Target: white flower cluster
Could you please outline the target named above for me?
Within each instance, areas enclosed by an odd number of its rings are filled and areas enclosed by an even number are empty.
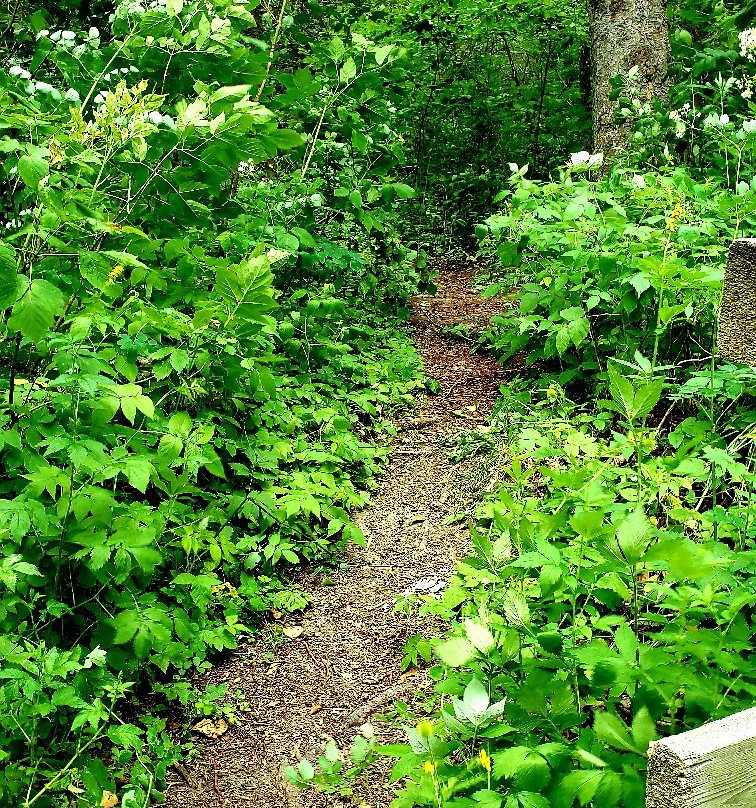
[[[729,115],[725,113],[718,115],[716,113],[712,113],[705,118],[703,122],[704,128],[722,128],[730,124],[730,119]]]
[[[163,125],[170,129],[175,129],[176,125],[174,120],[170,115],[162,114],[158,110],[153,110],[145,115],[145,119],[156,126]]]
[[[675,125],[675,133],[676,137],[681,138],[685,135],[687,127],[686,128],[686,123],[680,111],[672,110],[669,114],[669,116]]]
[[[238,167],[237,171],[240,178],[245,179],[250,179],[254,177],[255,171],[255,166],[252,160],[247,160],[241,162]]]
[[[60,90],[49,83],[44,81],[31,79],[31,74],[26,70],[17,65],[13,65],[8,71],[9,75],[16,77],[28,82],[26,86],[27,95],[34,96],[37,92],[46,95],[50,95],[52,99],[58,101],[62,99],[75,103],[80,103],[80,98],[79,93],[71,87],[62,94]]]
[[[750,60],[754,60],[756,57],[756,28],[751,28],[741,32],[739,35],[740,51],[741,56]]]
[[[15,218],[10,220],[6,222],[4,226],[6,230],[18,229],[23,226],[22,219],[32,215],[35,212],[31,209],[24,209],[19,212],[18,215],[19,218]]]
[[[114,81],[120,77],[132,73],[138,73],[138,69],[133,65],[129,67],[116,68],[103,75],[103,80],[107,82]]]
[[[69,30],[59,30],[51,32],[46,29],[41,30],[37,35],[37,39],[47,38],[58,47],[71,51],[74,56],[78,57],[82,55],[89,49],[94,49],[99,48],[100,42],[100,35],[99,30],[95,27],[91,27],[87,34],[78,35],[74,32]]]
[[[743,122],[742,127],[743,131],[747,134],[751,134],[756,132],[756,119],[752,119]]]
[[[102,79],[107,82],[111,82],[124,76],[138,73],[138,69],[133,65],[129,67],[115,68],[102,76]],[[101,105],[105,102],[107,91],[98,92],[92,102],[97,105]]]
[[[13,67],[9,70],[9,74],[17,76],[22,79],[27,80],[26,91],[28,95],[33,96],[37,93],[51,96],[53,100],[59,101],[63,96],[59,90],[51,84],[47,82],[39,80],[32,80],[29,72],[18,67]],[[69,89],[69,93],[74,91]],[[68,99],[68,92],[66,96]]]
[[[740,91],[741,97],[745,100],[751,100],[754,96],[754,85],[753,80],[747,77],[743,77],[735,80],[735,84]]]
[[[580,171],[595,169],[604,164],[604,154],[600,152],[592,154],[587,151],[581,151],[576,153],[571,154],[571,165],[573,170]]]
[[[696,116],[695,112],[691,107],[691,103],[687,103],[677,110],[672,110],[669,114],[670,119],[674,122],[675,128],[675,136],[682,139],[686,133],[688,126],[693,123]]]
[[[632,178],[632,186],[636,189],[641,190],[646,187],[646,182],[644,176],[639,174],[634,174]]]
[[[10,76],[17,77],[25,80],[29,80],[31,78],[31,74],[26,70],[22,68],[18,65],[14,65],[9,68],[8,72]]]
[[[148,11],[161,11],[166,9],[166,0],[124,0],[118,4],[115,14],[110,15],[109,19],[111,23],[117,17],[123,17],[132,14],[143,14]]]

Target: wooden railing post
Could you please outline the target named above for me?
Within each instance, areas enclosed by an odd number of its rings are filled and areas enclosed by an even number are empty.
[[[730,248],[724,280],[724,285],[719,320],[718,344],[720,356],[726,360],[756,367],[756,239],[742,238],[734,241]]]
[[[724,719],[707,724],[697,729],[656,741],[650,745],[646,808],[756,808],[756,707]]]

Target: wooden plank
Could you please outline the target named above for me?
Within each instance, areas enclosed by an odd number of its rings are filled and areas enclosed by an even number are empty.
[[[720,307],[718,344],[720,356],[727,360],[756,367],[756,239],[743,239],[734,240],[730,249],[725,273],[723,293]]]
[[[707,724],[697,729],[654,742],[650,745],[646,808],[756,808],[756,707],[724,719]]]

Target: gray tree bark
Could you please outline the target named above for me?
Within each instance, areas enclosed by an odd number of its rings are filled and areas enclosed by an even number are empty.
[[[611,155],[621,151],[626,147],[631,124],[616,121],[616,102],[610,99],[613,90],[610,80],[619,75],[626,79],[632,68],[637,66],[638,70],[635,83],[642,101],[658,100],[664,105],[668,100],[668,68],[670,57],[669,25],[666,0],[587,0],[590,24],[592,75],[591,100],[593,124],[593,151]]]

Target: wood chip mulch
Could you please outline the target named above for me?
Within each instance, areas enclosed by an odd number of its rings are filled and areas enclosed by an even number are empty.
[[[340,806],[386,808],[394,795],[386,784],[385,767],[378,766],[349,798],[300,791],[284,783],[283,768],[305,756],[314,761],[330,738],[347,747],[363,722],[373,719],[380,742],[402,741],[400,728],[373,718],[397,701],[412,702],[429,684],[422,670],[403,675],[400,667],[406,640],[418,631],[430,636],[441,629],[413,610],[395,611],[396,597],[439,593],[468,544],[469,535],[463,524],[446,524],[447,518],[461,510],[465,494],[459,482],[465,470],[447,460],[452,436],[488,421],[500,387],[510,374],[490,356],[471,352],[471,342],[446,334],[448,327],[463,324],[472,332],[484,330],[493,315],[511,305],[503,299],[483,299],[473,291],[474,263],[450,261],[441,266],[438,294],[413,298],[412,333],[428,374],[439,381],[442,392],[423,401],[418,413],[397,423],[398,433],[383,483],[369,506],[355,518],[367,537],[366,548],[351,547],[338,571],[305,577],[302,583],[312,603],[302,614],[273,619],[203,680],[226,684],[230,695],[240,690],[250,709],[218,739],[202,738],[197,758],[179,772],[170,770],[167,802],[169,808],[207,808],[252,805],[262,808],[336,808]]]

